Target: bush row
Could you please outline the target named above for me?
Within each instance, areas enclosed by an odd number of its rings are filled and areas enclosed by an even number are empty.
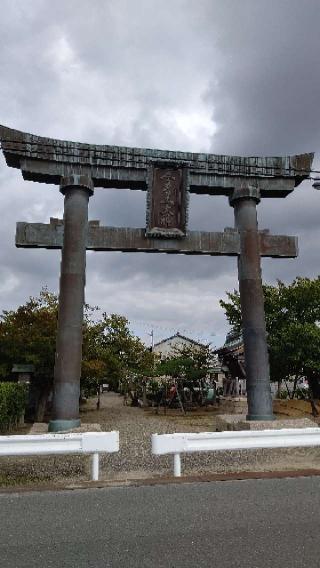
[[[0,383],[0,432],[6,432],[18,424],[25,410],[27,398],[27,390],[26,386],[27,385],[9,382]]]

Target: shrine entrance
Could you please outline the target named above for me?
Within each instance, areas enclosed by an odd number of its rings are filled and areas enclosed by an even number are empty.
[[[69,430],[79,425],[79,405],[86,250],[171,253],[215,256],[224,255],[237,257],[247,382],[248,420],[273,420],[260,257],[288,258],[297,257],[297,237],[272,235],[267,231],[258,231],[256,207],[261,199],[271,197],[284,198],[310,174],[313,153],[287,157],[242,157],[84,144],[41,137],[0,126],[0,139],[3,152],[8,166],[20,169],[25,180],[59,185],[64,198],[64,220],[51,219],[49,224],[17,222],[16,247],[33,248],[62,249],[57,342],[54,381],[53,417],[49,425],[49,431]],[[138,189],[147,191],[146,227],[138,229],[99,226],[99,221],[88,221],[88,202],[96,187]],[[187,231],[189,193],[227,196],[234,211],[235,227],[221,232]]]

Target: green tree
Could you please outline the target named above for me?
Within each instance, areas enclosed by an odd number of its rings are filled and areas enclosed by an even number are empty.
[[[132,334],[129,328],[129,322],[125,317],[115,314],[108,315],[104,313],[99,321],[90,323],[86,328],[84,334],[84,348],[82,370],[83,383],[88,387],[91,385],[95,388],[100,384],[102,380],[106,380],[114,390],[118,390],[120,381],[127,381],[129,377],[140,378],[153,372],[153,355],[145,346],[140,339]]]
[[[0,317],[0,378],[9,378],[13,364],[33,364],[35,368],[34,383],[39,392],[37,420],[41,420],[45,404],[52,385],[54,364],[58,306],[57,297],[44,288],[37,298],[32,297],[23,305],[14,310],[4,311]]]
[[[294,379],[294,387],[300,378],[307,377],[313,398],[320,398],[320,386],[319,382],[320,372],[320,277],[313,279],[298,277],[288,286],[279,280],[276,286],[263,285],[265,305],[266,324],[270,357],[270,366],[271,380],[277,381]],[[237,332],[241,331],[241,317],[239,293],[235,291],[227,294],[228,301],[220,300],[220,304],[224,309],[228,320],[233,330]]]
[[[46,402],[53,383],[58,311],[58,297],[44,288],[37,297],[32,297],[23,305],[14,310],[4,311],[0,316],[0,380],[9,378],[14,364],[33,364],[35,368],[35,374],[33,380],[34,387],[38,390],[39,396],[36,420],[42,420]],[[153,367],[153,357],[140,340],[130,332],[128,322],[125,317],[114,314],[108,315],[104,313],[100,319],[96,318],[97,308],[92,308],[86,304],[84,312],[83,335],[83,356],[82,365],[81,388],[89,392],[96,391],[98,386],[103,380],[107,380],[114,388],[118,387],[119,380],[130,373],[138,376],[146,374]]]
[[[168,375],[174,378],[182,377],[187,381],[185,382],[194,383],[200,381],[206,378],[212,365],[213,355],[209,346],[192,346],[184,345],[176,348],[173,356],[162,361],[158,365],[155,372],[159,375]]]
[[[159,362],[154,372],[158,376],[163,376],[172,377],[172,379],[180,379],[175,383],[179,394],[179,403],[183,405],[190,404],[190,402],[202,405],[204,400],[204,390],[206,390],[205,380],[208,376],[213,363],[213,353],[209,346],[193,345],[180,345],[173,350],[173,355],[164,360]]]

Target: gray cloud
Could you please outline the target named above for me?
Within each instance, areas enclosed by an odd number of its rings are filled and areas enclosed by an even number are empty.
[[[214,0],[172,0],[169,7],[159,0],[108,0],[49,2],[45,0],[2,0],[0,31],[0,123],[37,134],[89,142],[223,153],[275,155],[320,150],[320,130],[318,104],[320,98],[318,0]],[[88,253],[87,300],[105,310],[122,313],[132,320],[134,328],[145,338],[148,327],[158,326],[158,338],[178,328],[190,330],[195,335],[208,337],[214,330],[217,343],[223,339],[227,326],[217,300],[237,285],[236,259],[202,258],[145,254]],[[56,187],[22,181],[19,171],[9,169],[0,157],[0,181],[2,220],[0,225],[2,277],[0,287],[0,308],[14,307],[46,285],[53,290],[58,290],[59,251],[18,250],[14,248],[15,221],[20,220],[44,222],[51,216],[62,216],[63,198]],[[319,226],[320,196],[305,182],[285,200],[277,199],[264,200],[258,208],[260,226],[276,233],[298,235],[300,240],[300,257],[296,260],[263,260],[263,277],[272,283],[278,278],[288,281],[299,275],[315,276],[319,271]],[[97,189],[90,201],[90,218],[115,226],[145,226],[145,193]],[[220,230],[233,224],[233,213],[225,197],[191,196],[190,229]]]
[[[221,34],[217,44],[220,53],[219,72],[211,87],[210,97],[214,105],[214,116],[220,128],[212,143],[213,150],[231,153],[262,154],[272,155],[303,152],[317,149],[319,142],[320,117],[316,111],[320,88],[319,73],[320,66],[318,57],[319,41],[317,30],[317,23],[319,12],[319,0],[307,0],[303,2],[296,0],[245,0],[241,2],[225,1],[222,17],[227,19],[227,33]]]

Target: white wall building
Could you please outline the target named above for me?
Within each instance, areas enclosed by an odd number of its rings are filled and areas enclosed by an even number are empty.
[[[155,344],[153,348],[153,351],[159,358],[161,360],[177,355],[177,350],[178,350],[184,347],[188,347],[199,348],[204,347],[204,345],[192,339],[179,334],[179,331],[175,335],[165,339]]]

